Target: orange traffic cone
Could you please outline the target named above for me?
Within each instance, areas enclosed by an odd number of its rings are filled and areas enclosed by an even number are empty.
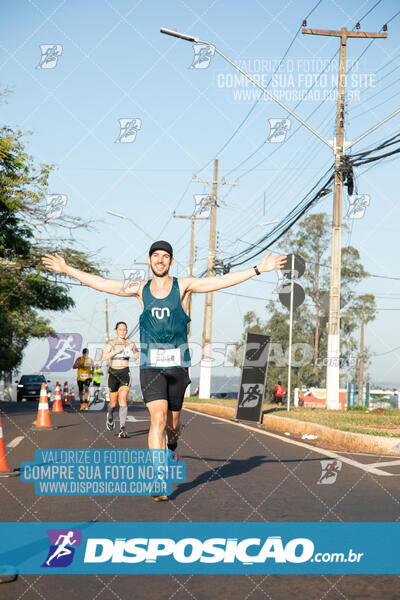
[[[52,408],[52,412],[63,412],[62,400],[61,398],[60,387],[58,382],[56,382],[55,392],[53,404]]]
[[[75,402],[75,391],[73,387],[72,388],[70,394],[70,400],[71,402]]]
[[[63,400],[63,406],[67,406],[70,407],[71,405],[68,393],[68,384],[67,380],[64,384],[63,393],[63,397],[62,402]]]
[[[47,394],[46,385],[43,381],[41,387],[36,424],[33,430],[50,430],[54,428],[51,425],[49,408]]]
[[[0,417],[0,477],[9,477],[14,476],[18,474],[18,472],[14,472],[9,470],[8,464],[7,462],[4,442],[2,426]]]

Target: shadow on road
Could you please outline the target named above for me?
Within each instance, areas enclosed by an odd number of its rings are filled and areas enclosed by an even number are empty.
[[[178,486],[176,490],[171,494],[170,498],[174,499],[180,495],[200,485],[221,479],[225,479],[242,475],[264,464],[284,463],[315,462],[319,462],[321,458],[311,458],[285,459],[281,460],[277,459],[270,459],[262,455],[258,455],[245,459],[229,459],[220,467],[206,471],[198,476],[193,481],[188,481]],[[207,457],[180,456],[181,459],[188,458],[192,460],[200,460],[208,463],[215,462],[221,462],[226,459],[211,458]]]

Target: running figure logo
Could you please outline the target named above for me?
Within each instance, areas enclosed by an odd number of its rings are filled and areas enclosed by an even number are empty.
[[[287,134],[290,129],[291,125],[290,119],[283,119],[273,118],[269,119],[270,131],[269,135],[266,141],[270,143],[280,143],[285,141]]]
[[[264,386],[260,384],[242,384],[243,395],[240,399],[239,406],[242,407],[251,408],[257,406],[262,399],[264,390]]]
[[[360,195],[349,195],[348,198],[349,204],[348,211],[345,218],[352,219],[361,219],[364,215],[368,206],[370,205],[370,196],[366,194]]]
[[[282,272],[282,270],[278,270],[277,272],[278,282],[277,286],[274,291],[279,294],[280,293],[286,293],[290,294],[291,290],[291,279]],[[296,271],[294,275],[294,279],[296,279]]]
[[[320,461],[322,472],[319,480],[316,484],[331,484],[335,483],[338,475],[341,470],[342,465],[341,461],[333,459],[329,459],[327,460],[322,460]]]
[[[75,353],[79,351],[82,345],[82,336],[77,333],[63,333],[63,334],[48,335],[49,347],[49,355],[45,364],[40,371],[48,372],[51,371],[62,372],[67,371],[72,368],[75,356]]]
[[[36,67],[36,69],[52,69],[57,66],[58,60],[62,53],[63,46],[58,44],[46,44],[44,45],[40,45],[41,54],[41,58],[39,63]]]
[[[215,53],[215,49],[205,44],[197,43],[193,45],[194,55],[192,63],[189,67],[189,69],[205,69],[209,67],[211,60]]]
[[[40,566],[45,567],[68,567],[72,562],[76,547],[80,546],[82,538],[82,534],[80,530],[72,529],[55,529],[53,530],[47,530],[50,542],[50,546],[46,561]]]
[[[45,217],[46,221],[50,219],[56,219],[60,217],[67,202],[67,196],[63,194],[49,194],[45,196],[46,200]]]
[[[136,291],[140,288],[139,287],[138,281],[142,281],[145,280],[145,271],[142,269],[123,269],[123,273],[124,281],[122,290],[126,293]]]
[[[209,194],[194,194],[195,206],[193,216],[201,216],[205,218],[209,218],[211,213],[211,205],[210,198],[211,198]]]
[[[123,269],[124,282],[128,282],[127,283],[138,280],[145,280],[145,271],[142,269]]]
[[[138,118],[119,118],[120,132],[118,137],[115,141],[115,143],[133,143],[136,139],[137,133],[141,128],[142,120]]]
[[[154,318],[154,316],[159,320],[164,318],[164,313],[168,318],[170,315],[170,311],[168,307],[162,307],[164,308],[157,307],[153,307],[151,311],[151,313]]]

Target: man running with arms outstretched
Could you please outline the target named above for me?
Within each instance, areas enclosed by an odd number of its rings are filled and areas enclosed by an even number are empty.
[[[262,273],[282,268],[286,261],[286,257],[280,254],[274,258],[270,251],[257,266],[223,275],[200,278],[192,277],[175,278],[169,275],[169,271],[174,262],[172,246],[166,241],[157,241],[150,247],[148,261],[154,277],[148,281],[134,281],[124,282],[107,279],[81,271],[65,263],[64,259],[57,254],[44,256],[43,261],[47,268],[74,277],[82,283],[97,290],[121,296],[136,296],[143,310],[140,319],[140,340],[141,344],[140,377],[143,397],[151,416],[151,421],[148,440],[150,449],[165,449],[165,431],[168,435],[168,449],[175,450],[180,431],[179,419],[184,397],[185,390],[189,382],[188,369],[190,360],[187,342],[187,326],[190,320],[186,312],[188,300],[191,293],[203,293],[216,291],[236,285]],[[155,501],[167,500],[167,496],[156,496]]]

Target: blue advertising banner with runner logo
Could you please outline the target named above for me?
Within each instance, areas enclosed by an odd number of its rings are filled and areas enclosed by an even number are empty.
[[[99,523],[88,522],[76,523],[19,523],[3,522],[0,526],[0,565],[3,573],[41,574],[228,574],[400,574],[399,547],[400,523],[264,523],[260,522],[242,523],[131,523],[127,522]]]

